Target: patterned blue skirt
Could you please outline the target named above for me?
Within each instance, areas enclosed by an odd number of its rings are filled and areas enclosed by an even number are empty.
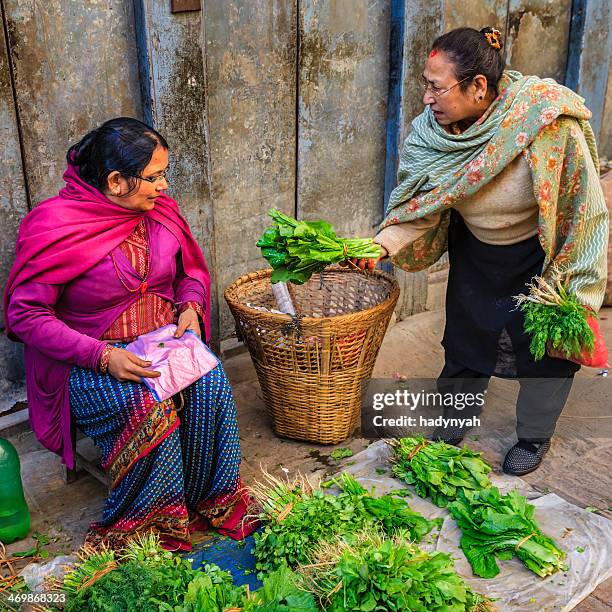
[[[88,369],[73,366],[70,379],[71,412],[77,427],[94,441],[101,451],[103,468],[111,477],[111,490],[103,510],[102,519],[91,525],[86,541],[94,545],[104,542],[114,548],[121,548],[134,532],[154,532],[159,534],[163,544],[168,548],[191,550],[190,523],[201,528],[212,526],[233,537],[242,537],[252,530],[240,522],[249,501],[239,479],[240,450],[234,398],[221,363],[215,369],[169,400],[157,402],[145,384],[119,381],[109,374],[100,374]]]

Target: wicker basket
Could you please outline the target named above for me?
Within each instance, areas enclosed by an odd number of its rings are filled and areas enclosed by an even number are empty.
[[[274,429],[278,436],[327,444],[336,444],[348,438],[354,430],[360,417],[362,383],[371,376],[375,361],[399,294],[399,286],[394,278],[380,271],[362,272],[336,266],[327,269],[303,285],[288,285],[296,310],[303,318],[269,312],[277,307],[270,283],[271,270],[262,270],[241,277],[226,289],[225,298],[236,321],[237,331],[246,343],[255,366],[267,409],[272,416]]]

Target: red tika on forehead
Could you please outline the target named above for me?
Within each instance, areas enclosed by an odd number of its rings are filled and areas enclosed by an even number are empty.
[[[432,50],[429,56],[430,58],[436,56],[438,52],[435,48],[434,50]]]

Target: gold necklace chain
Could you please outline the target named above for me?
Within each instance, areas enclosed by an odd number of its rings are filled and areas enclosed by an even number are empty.
[[[146,243],[145,266],[145,272],[143,275],[143,279],[138,287],[134,288],[129,287],[122,277],[115,260],[113,251],[110,254],[119,281],[128,292],[133,293],[139,291],[144,294],[148,286],[147,278],[150,272],[150,261],[149,240],[148,233],[147,231]],[[146,224],[145,226],[145,233],[146,231]]]

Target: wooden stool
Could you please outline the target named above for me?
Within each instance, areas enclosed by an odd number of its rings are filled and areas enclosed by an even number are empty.
[[[65,484],[70,484],[76,481],[82,471],[86,471],[97,479],[108,488],[110,488],[110,479],[101,466],[101,458],[99,450],[90,438],[86,437],[73,423],[71,427],[71,434],[72,446],[75,459],[75,469],[69,469],[63,464],[64,478]]]

